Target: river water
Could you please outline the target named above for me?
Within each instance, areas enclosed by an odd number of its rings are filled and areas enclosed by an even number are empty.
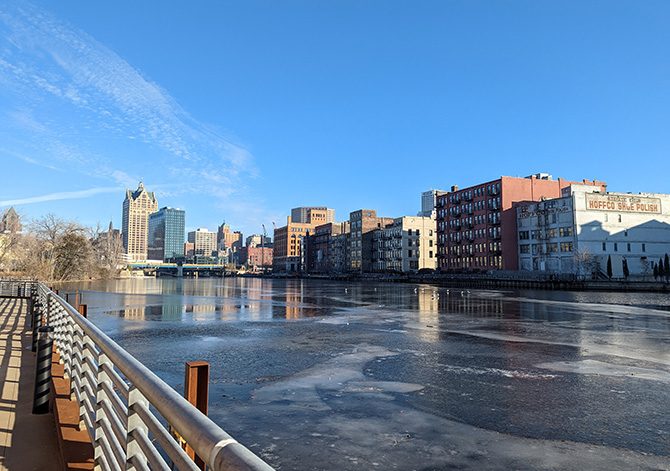
[[[81,290],[92,321],[177,390],[183,392],[184,362],[201,359],[211,363],[210,416],[232,435],[279,470],[341,470],[552,469],[597,470],[670,469],[670,296],[662,294],[598,293],[448,289],[422,285],[298,280],[224,279],[136,279],[68,285]]]

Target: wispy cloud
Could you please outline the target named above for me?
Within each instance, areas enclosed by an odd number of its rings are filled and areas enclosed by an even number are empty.
[[[62,200],[87,198],[98,194],[120,192],[123,188],[115,187],[99,187],[85,190],[66,192],[61,192],[23,198],[0,201],[0,207],[24,205],[38,203]]]
[[[164,89],[152,81],[116,53],[85,33],[31,4],[10,1],[0,4],[0,97],[5,96],[9,105],[0,116],[0,139],[26,162],[79,173],[130,187],[140,178],[180,187],[184,190],[212,196],[221,205],[235,206],[242,196],[247,202],[255,198],[245,183],[257,175],[253,157],[245,148],[213,127],[193,117]]]

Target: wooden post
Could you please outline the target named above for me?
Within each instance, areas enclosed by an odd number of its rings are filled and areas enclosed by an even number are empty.
[[[190,362],[186,362],[185,369],[184,395],[188,402],[192,404],[206,416],[208,412],[208,396],[210,369],[209,363],[204,361],[194,361]],[[196,456],[194,451],[190,446],[186,445],[185,450],[199,468],[205,470],[205,462],[200,457]]]
[[[78,312],[85,318],[87,318],[87,304],[79,304],[77,308]]]

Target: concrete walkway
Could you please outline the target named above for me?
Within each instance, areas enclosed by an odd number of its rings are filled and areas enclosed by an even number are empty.
[[[1,387],[0,406],[0,471],[29,471],[33,470],[48,471],[62,469],[53,414],[32,415],[32,403],[35,369],[35,355],[30,351],[32,334],[26,328],[27,300],[2,298],[0,302],[0,383]]]

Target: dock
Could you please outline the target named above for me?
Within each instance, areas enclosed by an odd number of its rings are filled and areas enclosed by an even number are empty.
[[[19,298],[0,298],[0,375],[2,386],[0,405],[0,471],[34,470],[39,471],[55,471],[63,469],[59,459],[53,459],[60,455],[57,439],[55,419],[52,414],[34,415],[32,411],[35,377],[35,354],[31,351],[32,331],[26,326],[28,300]]]

